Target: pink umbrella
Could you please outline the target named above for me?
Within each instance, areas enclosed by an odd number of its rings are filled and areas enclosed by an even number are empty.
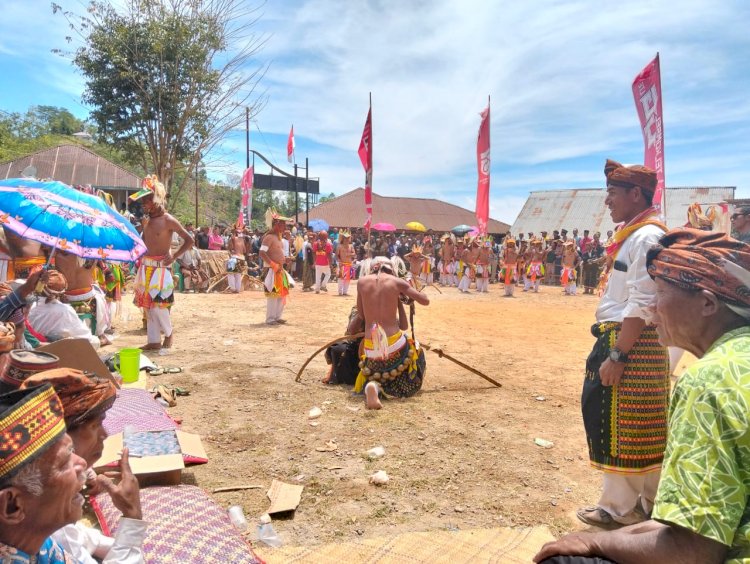
[[[468,235],[471,237],[475,237],[480,234],[479,233],[478,227],[474,226],[470,226],[472,227],[472,230],[468,232]]]
[[[372,226],[372,229],[380,231],[389,231],[391,232],[396,231],[396,227],[392,224],[388,223],[377,223]]]

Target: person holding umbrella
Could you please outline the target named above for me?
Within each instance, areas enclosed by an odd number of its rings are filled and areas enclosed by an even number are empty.
[[[147,249],[146,254],[142,257],[135,284],[134,304],[146,310],[147,320],[147,344],[141,347],[145,351],[171,347],[173,343],[173,332],[170,315],[170,309],[174,302],[174,284],[171,272],[171,265],[177,256],[180,256],[193,246],[194,240],[180,222],[165,210],[166,191],[163,185],[154,174],[144,179],[142,189],[129,198],[134,201],[140,201],[144,211],[148,217],[144,221],[142,237]],[[179,249],[172,256],[170,249],[173,233],[177,233],[183,242]],[[165,341],[160,341],[163,332]]]

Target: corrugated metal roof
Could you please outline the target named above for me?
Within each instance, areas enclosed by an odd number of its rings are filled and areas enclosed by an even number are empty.
[[[449,203],[434,199],[399,197],[386,197],[373,193],[373,223],[383,222],[394,224],[398,230],[406,229],[406,223],[417,220],[427,228],[436,231],[446,231],[459,224],[476,225],[476,220],[474,212]],[[360,227],[367,221],[364,206],[364,188],[358,188],[331,200],[320,204],[309,211],[309,219],[324,219],[330,226],[353,228]],[[509,225],[490,218],[488,229],[490,233],[506,233]]]
[[[532,232],[538,234],[543,230],[551,234],[555,230],[567,229],[570,233],[576,227],[581,234],[585,228],[592,232],[599,231],[603,234],[615,227],[605,205],[606,192],[602,189],[591,188],[589,189],[572,189],[537,191],[531,192],[525,204],[511,228],[513,234]],[[734,197],[735,187],[673,187],[666,190],[667,226],[672,228],[684,225],[687,221],[687,210],[689,205],[696,202],[703,206],[725,202]]]
[[[84,185],[89,184],[95,187],[107,190],[139,190],[141,185],[141,178],[84,147],[76,145],[64,144],[52,148],[36,152],[20,158],[0,163],[0,178],[15,178],[20,177],[23,170],[31,165],[37,168],[37,177],[56,180],[71,185]]]

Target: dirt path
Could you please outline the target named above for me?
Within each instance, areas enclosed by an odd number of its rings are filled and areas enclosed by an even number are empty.
[[[312,544],[336,539],[453,527],[459,528],[547,524],[556,534],[578,528],[574,510],[598,499],[600,476],[588,466],[579,402],[583,366],[593,340],[589,332],[596,304],[594,296],[563,297],[559,288],[543,288],[539,294],[518,293],[514,299],[501,298],[501,288],[494,284],[489,295],[460,295],[456,289],[426,290],[433,303],[417,309],[417,339],[439,347],[504,383],[499,389],[446,360],[427,352],[427,377],[421,393],[408,400],[387,401],[380,412],[366,412],[361,398],[352,395],[349,388],[319,384],[327,369],[322,354],[309,365],[300,384],[294,382],[295,373],[308,355],[328,340],[342,334],[354,297],[336,297],[334,285],[328,294],[314,295],[294,290],[286,310],[287,326],[265,326],[265,299],[260,292],[247,292],[241,295],[178,295],[173,313],[176,349],[156,362],[184,367],[185,373],[153,378],[192,390],[170,413],[183,419],[183,429],[201,434],[211,462],[185,471],[183,479],[207,489],[240,484],[261,484],[263,489],[213,495],[222,506],[242,505],[250,521],[267,510],[266,488],[274,478],[306,486],[294,519],[274,523],[286,544]],[[143,344],[146,335],[140,331],[140,319],[133,316],[127,326],[121,323],[118,347]],[[392,479],[384,488],[368,484],[368,476],[382,468]],[[368,461],[366,451],[381,444],[388,453],[380,460]],[[317,427],[310,426],[307,414],[314,405],[324,410]],[[555,443],[550,450],[534,445],[537,436]],[[330,440],[339,446],[335,452],[317,452]]]

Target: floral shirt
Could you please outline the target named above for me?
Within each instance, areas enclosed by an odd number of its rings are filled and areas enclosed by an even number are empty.
[[[74,564],[75,561],[69,557],[57,543],[49,537],[43,544],[39,551],[34,555],[29,555],[24,552],[10,546],[0,543],[0,561],[3,564]]]
[[[687,368],[676,384],[670,408],[669,431],[662,472],[652,517],[657,520],[677,525],[730,547],[725,562],[733,564],[750,561],[750,507],[747,500],[750,493],[750,327],[742,327],[726,333],[713,344],[702,358]]]

